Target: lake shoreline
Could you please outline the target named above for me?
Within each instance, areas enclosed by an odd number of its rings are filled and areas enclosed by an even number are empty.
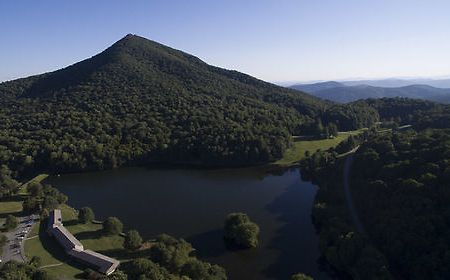
[[[164,232],[174,236],[184,238],[193,244],[200,256],[209,262],[224,266],[231,276],[241,275],[242,262],[252,268],[244,277],[256,279],[283,279],[299,271],[315,275],[317,279],[329,279],[321,274],[317,261],[321,255],[318,250],[317,235],[311,220],[311,211],[317,188],[312,183],[301,181],[299,168],[273,168],[266,166],[235,168],[182,169],[171,165],[157,168],[149,167],[130,167],[98,172],[65,174],[59,177],[51,176],[47,181],[69,196],[69,204],[76,208],[91,206],[98,217],[117,216],[130,228],[135,228],[147,239]],[[225,216],[229,213],[238,211],[246,212],[261,228],[261,247],[255,250],[229,251],[224,248],[222,229]]]

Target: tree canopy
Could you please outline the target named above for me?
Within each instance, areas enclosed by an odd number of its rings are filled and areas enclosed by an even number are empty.
[[[232,213],[227,216],[225,223],[224,230],[224,237],[225,241],[231,245],[244,248],[250,248],[257,247],[259,242],[258,240],[260,228],[257,224],[251,221],[247,214],[243,213]]]

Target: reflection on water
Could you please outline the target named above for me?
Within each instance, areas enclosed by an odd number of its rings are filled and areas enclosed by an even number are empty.
[[[139,230],[146,239],[164,232],[177,237],[184,238],[193,244],[201,258],[226,267],[230,279],[288,279],[292,273],[303,272],[311,275],[318,279],[327,279],[326,275],[319,270],[317,260],[319,256],[318,247],[318,238],[311,223],[310,213],[316,191],[316,187],[310,183],[301,181],[298,170],[290,170],[278,175],[269,175],[260,168],[251,168],[210,170],[125,168],[117,170],[93,173],[73,174],[50,178],[48,182],[53,184],[70,197],[69,203],[76,208],[91,206],[100,220],[108,216],[118,216],[127,227]],[[256,249],[240,251],[230,251],[226,249],[222,239],[222,228],[225,217],[229,212],[246,212],[261,228],[260,247]]]

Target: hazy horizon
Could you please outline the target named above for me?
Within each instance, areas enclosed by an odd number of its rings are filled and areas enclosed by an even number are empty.
[[[130,1],[125,8],[120,1],[84,1],[56,3],[49,1],[41,1],[38,6],[34,1],[0,2],[0,22],[3,27],[5,43],[0,44],[0,60],[2,64],[0,71],[0,82],[60,69],[97,54],[128,33],[136,34],[197,56],[209,64],[242,72],[273,83],[284,84],[315,81],[380,79],[406,77],[411,79],[450,76],[450,61],[448,28],[450,20],[446,13],[450,8],[450,2],[441,0],[426,1],[358,1],[354,0],[313,2],[288,0],[284,1],[240,1],[214,2],[203,0],[188,4],[182,1],[148,2]]]

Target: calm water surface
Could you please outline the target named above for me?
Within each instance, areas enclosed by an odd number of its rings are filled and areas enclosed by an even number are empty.
[[[327,279],[326,273],[320,272],[317,260],[319,256],[318,239],[311,221],[311,209],[317,187],[301,180],[298,170],[287,171],[280,175],[271,175],[254,168],[212,170],[125,168],[112,171],[65,175],[47,180],[69,196],[69,204],[77,208],[90,205],[99,220],[109,216],[117,216],[123,221],[126,227],[136,229],[146,238],[151,238],[160,233],[167,233],[176,237],[181,237],[192,243],[201,259],[224,266],[230,279],[289,279],[290,275],[297,272],[303,272],[311,275],[316,279]],[[222,228],[226,214],[237,211],[246,213],[261,227],[260,248],[244,251],[227,251],[222,240]]]

